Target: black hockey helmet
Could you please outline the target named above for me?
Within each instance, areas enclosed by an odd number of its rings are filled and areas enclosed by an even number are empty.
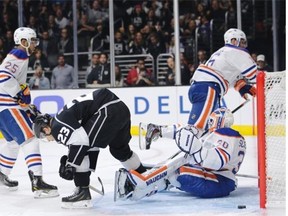
[[[49,126],[49,123],[52,117],[48,114],[41,114],[39,115],[35,118],[33,126],[33,130],[35,134],[36,137],[39,138],[44,138],[46,136],[43,130],[43,128]]]

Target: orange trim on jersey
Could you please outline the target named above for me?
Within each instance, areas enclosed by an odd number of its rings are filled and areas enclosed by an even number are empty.
[[[14,165],[15,163],[16,162],[11,162],[6,160],[2,158],[0,158],[0,162],[2,162],[9,165]]]
[[[224,157],[226,163],[227,163],[229,159],[225,151],[222,149],[218,147],[217,148],[222,156]]]
[[[23,129],[25,133],[24,135],[25,135],[27,139],[31,138],[35,135],[32,132],[32,131],[28,125],[27,124],[24,118],[20,113],[21,112],[15,109],[11,109],[12,113],[16,118],[16,119],[19,123],[20,124],[22,129]]]
[[[206,120],[208,117],[210,115],[213,104],[212,103],[214,99],[215,95],[215,90],[209,87],[208,90],[208,95],[207,93],[208,98],[205,103],[203,109],[201,113],[200,119],[196,122],[194,126],[198,127],[196,128],[204,129],[206,125]]]
[[[145,181],[159,174],[160,173],[161,173],[166,170],[167,170],[167,166],[163,166],[161,167],[155,171],[150,174],[146,175],[148,176],[143,176],[143,175],[134,170],[130,170],[130,174],[131,173],[139,178],[144,181]]]
[[[217,180],[217,176],[214,174],[210,172],[209,173],[202,170],[196,169],[192,167],[187,167],[183,166],[181,167],[180,168],[180,174],[183,173],[191,173],[191,174],[203,176],[203,177],[208,178],[215,180]]]
[[[213,69],[203,64],[201,64],[201,68],[202,67],[206,69],[210,70],[216,74],[218,75],[216,76],[218,76],[222,79],[224,84],[226,87],[226,92],[228,90],[229,86],[229,82],[225,79],[224,78],[224,77]]]

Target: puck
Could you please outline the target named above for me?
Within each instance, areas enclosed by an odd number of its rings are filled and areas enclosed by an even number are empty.
[[[246,207],[246,205],[238,205],[237,208],[240,209],[245,209]]]

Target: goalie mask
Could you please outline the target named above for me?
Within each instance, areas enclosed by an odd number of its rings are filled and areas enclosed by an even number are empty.
[[[33,126],[33,130],[35,134],[36,137],[41,139],[46,137],[46,135],[44,131],[43,130],[44,127],[50,127],[50,121],[52,117],[48,114],[43,114],[45,115],[39,115],[35,118]]]
[[[239,47],[246,48],[247,46],[247,41],[246,36],[244,32],[238,29],[234,28],[231,28],[225,32],[224,36],[224,40],[225,44],[235,45],[232,43],[232,39],[236,39],[237,43],[236,47],[237,46]]]
[[[217,129],[227,127],[227,128],[232,126],[234,122],[234,118],[232,112],[228,109],[224,107],[220,107],[222,108],[218,108],[212,112],[208,120],[208,127],[210,132],[211,132]]]

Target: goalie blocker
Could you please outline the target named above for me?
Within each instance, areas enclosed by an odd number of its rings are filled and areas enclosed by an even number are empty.
[[[211,133],[202,141],[197,138],[197,131],[193,126],[175,129],[173,138],[178,146],[183,152],[175,157],[163,163],[159,166],[156,166],[142,174],[137,173],[133,170],[126,171],[120,170],[116,173],[115,188],[115,199],[123,199],[138,200],[169,188],[175,187],[192,195],[205,198],[213,198],[226,196],[236,189],[237,183],[235,175],[238,171],[244,158],[246,150],[246,143],[244,139],[239,133],[231,128],[233,121],[233,116],[231,112],[225,108],[219,108],[212,113],[208,122]],[[162,136],[166,137],[164,132],[162,129]],[[173,134],[170,129],[169,136]]]

